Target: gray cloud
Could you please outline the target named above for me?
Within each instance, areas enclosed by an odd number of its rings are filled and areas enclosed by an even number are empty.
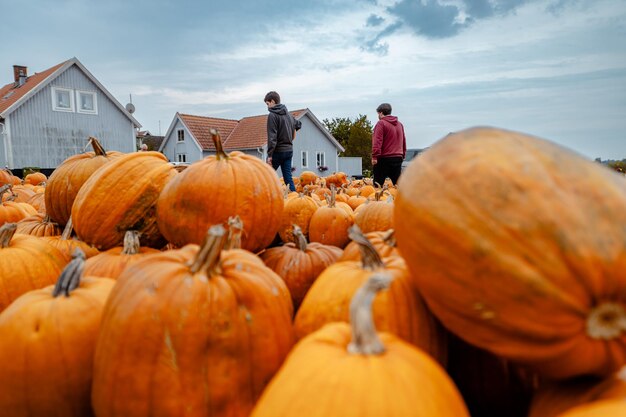
[[[385,19],[380,16],[372,14],[368,18],[366,24],[366,26],[370,27],[374,27],[379,26],[383,23]]]
[[[532,0],[462,0],[457,4],[451,4],[443,3],[439,0],[401,0],[387,8],[388,12],[397,19],[397,22],[404,24],[419,36],[430,38],[445,38],[455,36],[463,29],[480,20],[508,13],[513,11],[520,6]],[[389,26],[379,33],[377,41],[393,32],[388,30]],[[373,26],[370,21],[375,15],[371,15],[367,22],[368,26]],[[561,4],[564,0],[557,0]],[[461,12],[464,12],[464,17]]]
[[[387,55],[389,47],[388,42],[381,42],[381,39],[393,33],[402,26],[402,22],[397,22],[387,26],[372,39],[365,42],[363,49],[369,52],[375,53],[382,56]]]

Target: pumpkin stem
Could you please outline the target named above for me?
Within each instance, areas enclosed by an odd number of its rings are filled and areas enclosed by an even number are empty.
[[[216,129],[212,128],[210,130],[210,135],[211,133],[212,140],[216,149],[216,156],[217,160],[224,159],[229,159],[229,156],[224,152],[221,139],[219,132]]]
[[[12,189],[12,184],[6,184],[1,187],[0,188],[0,203],[2,200],[2,196],[8,191]]]
[[[6,223],[0,227],[0,248],[5,248],[9,247],[10,242],[16,231],[17,227],[17,223]]]
[[[382,239],[385,243],[387,245],[391,247],[396,247],[397,245],[395,235],[395,231],[394,229],[390,229],[382,235]]]
[[[78,287],[83,273],[85,261],[85,253],[80,248],[76,248],[72,256],[72,260],[70,262],[63,270],[57,281],[53,290],[52,295],[55,298],[62,294],[69,297],[71,291],[72,291]]]
[[[334,208],[336,204],[336,188],[334,184],[331,184],[330,187],[331,193],[329,197],[327,194],[326,198],[328,205],[329,208]]]
[[[61,240],[69,240],[71,237],[73,230],[73,224],[71,216],[70,216],[65,226],[61,236]]]
[[[348,229],[350,239],[358,244],[361,255],[363,269],[369,270],[373,271],[384,267],[382,260],[375,248],[366,236],[365,236],[357,225],[355,224]]]
[[[350,306],[350,322],[352,330],[352,339],[348,347],[348,352],[352,354],[373,355],[381,354],[385,352],[385,347],[382,343],[376,331],[373,317],[372,306],[374,300],[378,292],[389,287],[393,279],[391,275],[387,273],[375,273],[358,289],[352,299]]]
[[[96,156],[105,156],[106,158],[106,152],[97,138],[90,136],[88,141],[87,148],[90,144],[93,148],[94,152]]]
[[[622,336],[623,333],[626,334],[626,310],[623,305],[613,302],[605,302],[592,309],[587,319],[586,325],[588,336],[594,339],[611,340]]]
[[[295,238],[295,243],[298,249],[304,252],[306,251],[307,247],[307,242],[306,238],[303,233],[301,228],[297,225],[293,223],[293,235]]]
[[[196,257],[190,267],[190,271],[194,274],[201,270],[205,270],[208,276],[214,275],[220,272],[220,255],[225,243],[226,231],[222,225],[215,225],[210,227],[203,243]]]
[[[224,249],[226,250],[235,249],[241,249],[242,245],[242,239],[241,239],[243,231],[243,223],[238,215],[229,217],[228,222],[229,229],[228,231],[228,235]]]
[[[140,249],[140,238],[141,232],[134,230],[128,230],[125,234],[123,244],[123,249],[121,254],[128,255],[135,255],[139,253]]]

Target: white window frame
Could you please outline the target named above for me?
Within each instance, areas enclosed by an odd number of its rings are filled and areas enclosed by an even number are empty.
[[[326,166],[325,161],[325,152],[321,151],[317,151],[319,152],[316,152],[316,161],[317,167],[324,166]],[[320,161],[320,154],[321,156],[321,164]]]
[[[59,87],[51,87],[52,95],[52,105],[53,111],[66,112],[75,112],[75,102],[74,91],[71,89]],[[57,104],[57,92],[67,92],[69,96],[70,102],[70,108],[58,107]]]
[[[302,168],[308,168],[308,151],[302,151],[301,154],[301,163]]]
[[[184,129],[178,129],[177,132],[177,142],[184,142],[185,140],[185,136],[184,131],[185,133]],[[182,134],[182,141],[181,138],[181,132]]]
[[[76,100],[77,106],[76,106],[78,114],[79,113],[88,114],[92,114],[97,115],[98,113],[97,98],[97,93],[93,91],[80,90],[76,90]],[[91,95],[93,99],[94,110],[85,110],[81,109],[81,94]]]
[[[187,161],[186,156],[188,155],[184,153],[178,153],[180,154],[176,154],[177,163],[178,162],[186,163]]]

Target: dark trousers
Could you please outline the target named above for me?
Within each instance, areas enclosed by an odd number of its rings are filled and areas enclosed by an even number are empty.
[[[374,182],[379,184],[381,186],[383,185],[386,178],[390,178],[394,185],[397,184],[398,179],[401,173],[401,169],[403,158],[401,157],[379,157],[376,164],[373,167]]]
[[[280,166],[284,181],[291,191],[295,191],[296,189],[293,181],[292,174],[292,161],[293,151],[289,151],[285,152],[274,152],[272,155],[272,167],[276,170]]]

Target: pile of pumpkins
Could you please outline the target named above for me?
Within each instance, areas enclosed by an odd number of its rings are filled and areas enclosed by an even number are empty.
[[[223,152],[218,132],[211,131],[217,154],[176,170],[160,152],[119,153],[105,150],[95,137],[89,139],[94,150],[68,158],[48,177],[33,173],[22,180],[0,170],[0,408],[2,416],[95,416],[99,417],[198,416],[450,416],[567,417],[626,416],[626,181],[620,175],[551,142],[519,133],[493,128],[473,128],[448,135],[417,157],[402,175],[398,186],[348,178],[341,172],[322,178],[309,171],[296,178],[297,192],[288,192],[269,165],[250,155]]]

